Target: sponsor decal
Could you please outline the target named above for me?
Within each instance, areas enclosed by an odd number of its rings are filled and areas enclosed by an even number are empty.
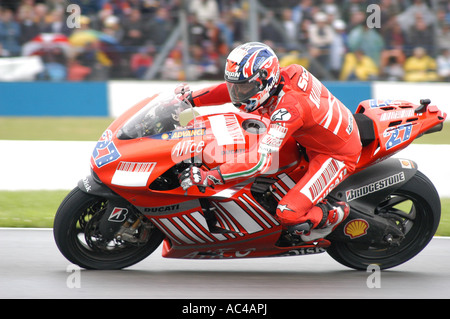
[[[266,154],[279,151],[279,149],[288,130],[286,127],[276,124],[271,124],[268,132],[263,138],[259,146],[258,152],[262,154]]]
[[[114,208],[109,217],[108,216],[108,221],[117,222],[124,222],[128,213],[128,209],[119,207],[114,207]]]
[[[185,140],[179,142],[173,147],[172,152],[172,156],[178,157],[190,154],[199,153],[203,151],[205,145],[205,141],[201,141],[197,143],[193,140]]]
[[[193,251],[182,257],[188,259],[194,259],[198,258],[205,259],[205,258],[210,259],[219,258],[217,259],[230,258],[241,258],[246,257],[252,253],[256,251],[256,248],[249,248],[242,250],[237,250],[234,248],[219,248],[219,249],[204,251]]]
[[[178,211],[180,207],[179,203],[174,205],[165,206],[157,207],[147,207],[143,208],[143,211],[146,213],[164,213]]]
[[[293,256],[306,255],[317,254],[326,252],[326,248],[322,247],[308,247],[306,248],[301,248],[293,250],[290,250],[284,253],[275,256]]]
[[[283,213],[285,211],[283,210],[294,211],[291,209],[286,205],[278,205],[277,208],[279,211]]]
[[[413,162],[409,160],[405,159],[399,159],[400,163],[402,168],[410,169],[414,169],[415,167]]]
[[[92,154],[92,159],[93,157],[94,162],[98,168],[110,163],[116,161],[121,155],[117,149],[112,139],[113,133],[109,129],[104,132],[99,140],[96,145]]]
[[[92,188],[89,182],[89,180],[86,176],[84,179],[83,177],[83,184],[86,190],[86,192],[92,191],[91,190]]]
[[[241,72],[234,72],[226,70],[225,73],[227,77],[232,78],[237,80],[238,79],[239,79]]]
[[[198,136],[202,136],[206,134],[206,129],[204,128],[189,128],[187,129],[179,130],[158,134],[151,136],[151,138],[153,138],[165,140],[171,140],[184,138],[188,138]]]
[[[243,134],[242,129],[235,115],[233,114],[226,114],[222,115],[209,116],[208,118],[210,122],[212,131],[216,139],[219,146],[227,145],[240,144],[245,144],[245,139]]]
[[[284,108],[282,108],[277,110],[272,114],[271,119],[271,121],[287,121],[291,119],[291,114]]]
[[[111,181],[111,184],[122,186],[133,187],[142,187],[146,186],[148,180],[153,170],[156,165],[156,162],[129,162],[121,161],[117,167]]]
[[[402,125],[392,128],[387,129],[383,134],[384,137],[389,137],[389,138],[385,145],[386,149],[387,150],[400,144],[410,139],[412,128],[412,124],[410,123],[408,124]]]
[[[138,210],[143,213],[147,215],[165,215],[177,213],[189,210],[194,208],[199,207],[200,203],[196,200],[192,200],[194,201],[189,201],[175,204],[162,206],[146,207],[141,207],[137,206]]]
[[[380,121],[387,121],[414,116],[415,112],[414,109],[410,108],[411,109],[405,109],[397,110],[386,112],[381,114]]]
[[[344,163],[331,158],[326,161],[310,180],[299,192],[304,195],[312,202],[317,202],[324,198],[342,181],[343,181],[347,174],[348,173]]]
[[[375,99],[371,99],[369,102],[370,109],[371,108],[373,108],[382,107],[388,106],[394,101],[389,99],[388,100],[380,101]]]
[[[401,173],[395,174],[380,180],[364,186],[360,187],[356,189],[351,189],[346,191],[346,197],[348,202],[367,195],[381,190],[402,182],[405,181],[405,177],[404,172],[399,172]]]
[[[344,230],[344,234],[348,236],[352,239],[354,239],[366,235],[369,227],[369,225],[367,221],[363,219],[355,219],[350,221],[345,225]]]
[[[298,86],[301,90],[306,91],[309,81],[309,72],[305,69],[302,66],[303,71],[302,74],[299,78],[298,82]]]
[[[353,116],[351,112],[347,109],[348,117],[348,125],[346,129],[347,134],[350,135],[352,133],[353,129]]]

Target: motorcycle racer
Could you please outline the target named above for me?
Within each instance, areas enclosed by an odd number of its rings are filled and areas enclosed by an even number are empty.
[[[192,92],[185,86],[180,89],[183,94],[187,91],[188,98],[194,106],[205,106],[225,104],[230,102],[241,110],[247,112],[258,112],[262,115],[270,118],[270,127],[258,144],[258,163],[224,163],[217,168],[207,171],[195,166],[185,170],[179,177],[183,190],[195,185],[202,186],[213,186],[237,179],[246,179],[267,173],[275,156],[284,156],[280,151],[287,140],[292,137],[305,149],[309,164],[308,171],[300,180],[278,203],[276,214],[285,231],[293,237],[306,242],[316,241],[323,238],[333,231],[349,214],[349,206],[344,202],[331,203],[324,199],[330,191],[354,171],[360,156],[362,147],[357,126],[352,114],[322,83],[301,65],[291,65],[280,69],[278,57],[269,46],[258,42],[249,42],[236,47],[227,58],[225,69],[225,83]]]

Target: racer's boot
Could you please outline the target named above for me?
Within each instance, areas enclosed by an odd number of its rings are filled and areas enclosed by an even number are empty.
[[[348,204],[344,202],[336,202],[333,206],[326,200],[325,200],[316,205],[322,209],[324,216],[321,222],[314,228],[307,232],[300,235],[301,239],[305,242],[312,242],[325,237],[331,233],[338,225],[348,217],[350,210],[350,208]]]
[[[348,215],[350,210],[348,204],[344,202],[338,202],[332,205],[325,199],[316,205],[321,208],[323,213],[323,218],[316,228],[312,228],[312,224],[308,221],[303,223],[287,227],[287,232],[294,238],[300,238],[303,242],[308,243],[317,241],[320,239],[322,239],[331,233],[342,221],[346,219]]]

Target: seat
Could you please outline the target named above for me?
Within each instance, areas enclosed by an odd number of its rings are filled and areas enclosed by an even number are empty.
[[[368,145],[375,140],[375,132],[373,120],[364,114],[362,113],[355,113],[357,114],[353,114],[358,127],[361,141],[363,147]]]

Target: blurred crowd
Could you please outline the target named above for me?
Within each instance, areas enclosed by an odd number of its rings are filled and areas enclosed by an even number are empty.
[[[157,74],[157,79],[176,80],[223,79],[223,69],[225,58],[233,47],[250,39],[249,19],[253,8],[248,0],[62,0],[0,0],[0,57],[40,56],[46,69],[37,76],[37,80],[70,80],[145,79],[166,42],[180,21],[179,11],[187,12],[187,30],[182,30],[188,39],[187,51],[182,41],[178,41],[170,49]],[[385,80],[398,81],[450,81],[450,1],[443,0],[258,0],[261,9],[257,11],[259,40],[272,46],[279,57],[282,66],[294,63],[302,64],[323,79],[353,81]],[[75,9],[69,10],[71,4],[76,4]]]

